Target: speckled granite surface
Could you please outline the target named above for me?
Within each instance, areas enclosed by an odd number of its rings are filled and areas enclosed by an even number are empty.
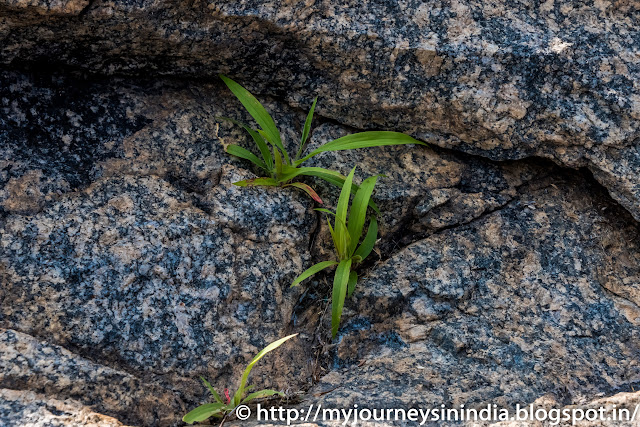
[[[85,401],[92,406],[95,411],[102,412],[107,411],[122,419],[155,419],[164,424],[175,422],[175,414],[185,410],[178,394],[169,389],[145,383],[134,375],[92,362],[59,346],[49,344],[32,336],[12,330],[2,329],[0,333],[0,382],[6,389],[23,390],[48,396],[62,396],[66,399]]]
[[[551,177],[526,187],[520,196],[505,207],[467,225],[441,232],[405,248],[377,267],[361,284],[354,300],[348,303],[340,343],[332,359],[336,371],[326,376],[309,394],[316,395],[332,390],[315,401],[326,407],[365,402],[373,407],[397,407],[425,405],[469,406],[493,403],[504,406],[533,401],[546,394],[553,396],[558,406],[579,403],[621,391],[637,391],[640,380],[640,309],[640,275],[637,225],[624,222],[622,210],[602,202],[602,194],[581,183]]]
[[[4,389],[0,389],[0,418],[5,426],[38,427],[119,427],[124,425],[117,420],[95,412],[83,405],[71,400],[61,401],[37,394],[31,391],[20,391]]]
[[[347,303],[339,344],[332,348],[326,336],[328,317],[324,314],[326,276],[292,290],[288,284],[302,269],[327,256],[326,232],[311,202],[301,193],[284,189],[241,189],[230,184],[257,171],[223,153],[224,143],[250,144],[237,128],[214,118],[221,114],[248,119],[220,84],[179,79],[100,77],[74,72],[26,68],[21,71],[1,70],[0,95],[0,295],[0,424],[17,425],[28,420],[36,425],[119,425],[179,425],[183,412],[208,399],[197,375],[206,375],[218,389],[233,387],[244,366],[265,343],[294,330],[302,335],[263,361],[251,376],[257,384],[276,388],[325,405],[356,401],[365,395],[368,402],[406,404],[416,401],[529,403],[544,398],[558,405],[586,404],[596,399],[620,399],[625,405],[636,400],[633,394],[610,397],[640,384],[638,337],[640,272],[637,223],[584,171],[577,173],[537,159],[499,162],[436,147],[392,147],[317,156],[312,164],[344,170],[357,163],[361,174],[385,173],[375,196],[383,210],[379,251],[361,272],[363,277],[354,299]],[[295,145],[306,113],[271,97],[264,102],[280,124],[287,143]],[[355,130],[331,120],[318,119],[310,146]],[[329,186],[317,187],[330,206],[333,200]]]
[[[296,106],[307,106],[315,94],[323,98],[317,113],[359,128],[384,128],[410,132],[431,143],[497,159],[513,159],[539,155],[572,167],[588,166],[618,201],[640,219],[640,160],[637,149],[640,127],[640,58],[638,53],[640,10],[636,2],[568,1],[525,2],[505,1],[376,0],[340,2],[325,0],[295,1],[189,1],[157,0],[95,1],[3,0],[0,4],[0,64],[50,61],[81,67],[98,73],[213,77],[220,72],[229,73],[258,92],[276,94]]]

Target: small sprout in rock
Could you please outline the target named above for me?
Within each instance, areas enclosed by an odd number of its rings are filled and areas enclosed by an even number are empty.
[[[344,184],[346,178],[338,172],[318,167],[300,167],[305,161],[323,152],[391,145],[414,144],[427,145],[406,134],[388,131],[368,131],[345,136],[326,143],[302,157],[311,127],[311,123],[317,100],[315,99],[307,116],[296,155],[292,158],[283,145],[280,133],[275,124],[274,120],[256,98],[243,87],[228,77],[220,75],[221,78],[258,124],[261,128],[254,130],[246,124],[233,119],[221,117],[242,127],[249,133],[260,152],[262,159],[250,151],[237,145],[228,145],[226,151],[230,154],[250,161],[264,171],[267,176],[254,179],[235,182],[239,186],[279,186],[284,187],[291,186],[302,190],[319,203],[323,202],[313,188],[306,184],[299,182],[292,182],[297,176],[312,176],[320,178],[341,188]],[[352,191],[356,193],[358,186],[352,185]],[[371,206],[377,210],[372,202]]]
[[[354,173],[356,168],[354,167],[346,179],[342,188],[335,213],[325,209],[316,210],[333,215],[335,219],[333,228],[328,218],[327,220],[338,260],[326,261],[316,264],[305,271],[295,279],[292,286],[296,286],[304,280],[327,268],[338,265],[334,275],[332,298],[332,338],[336,337],[346,295],[351,296],[355,289],[358,277],[353,269],[356,264],[362,262],[371,252],[376,242],[378,231],[378,224],[375,216],[371,217],[366,235],[359,246],[367,216],[367,208],[377,180],[376,176],[365,179],[360,186],[353,199],[347,221],[347,212]]]
[[[274,350],[288,340],[296,336],[298,334],[293,334],[278,340],[270,344],[258,353],[247,366],[241,378],[239,387],[233,396],[234,397],[230,397],[228,389],[224,390],[225,399],[222,398],[206,379],[200,377],[204,384],[209,390],[216,402],[202,405],[191,411],[183,417],[183,421],[190,424],[197,422],[203,421],[211,417],[216,417],[221,418],[232,412],[238,405],[245,404],[255,399],[273,396],[275,395],[284,396],[281,392],[267,389],[253,392],[247,395],[246,393],[255,387],[253,386],[246,386],[249,374],[256,363],[264,356],[268,353]]]

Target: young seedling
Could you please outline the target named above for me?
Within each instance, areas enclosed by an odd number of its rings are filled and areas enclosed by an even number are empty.
[[[378,227],[375,215],[371,217],[366,235],[359,246],[359,244],[366,220],[369,201],[377,180],[376,176],[365,179],[360,186],[353,199],[349,213],[348,207],[353,178],[356,168],[354,167],[346,179],[342,188],[335,213],[325,209],[315,209],[334,216],[334,227],[327,217],[327,220],[338,260],[326,261],[316,264],[305,271],[295,279],[291,286],[296,286],[304,280],[327,268],[337,265],[334,277],[332,295],[332,338],[336,337],[346,295],[351,296],[355,289],[358,277],[356,271],[352,270],[356,264],[362,262],[371,252],[377,239]]]
[[[345,136],[326,143],[302,157],[309,134],[317,99],[315,99],[307,116],[296,155],[292,158],[283,145],[281,137],[273,119],[261,104],[250,92],[228,77],[220,74],[220,77],[261,128],[254,130],[248,125],[233,119],[222,117],[222,119],[230,121],[244,128],[250,135],[260,152],[261,158],[250,151],[237,145],[228,145],[226,151],[230,154],[250,161],[264,171],[267,176],[249,180],[243,180],[233,184],[240,186],[264,186],[295,187],[304,191],[316,201],[322,204],[322,201],[313,188],[306,184],[292,181],[298,176],[312,176],[320,178],[339,187],[343,186],[346,178],[338,172],[318,167],[301,167],[304,162],[323,152],[391,145],[414,144],[427,145],[404,133],[386,131],[368,131]],[[351,185],[354,193],[358,190],[358,186]],[[378,211],[372,201],[371,206]]]
[[[241,378],[239,387],[231,399],[226,389],[224,400],[208,381],[201,377],[204,384],[209,390],[216,402],[202,405],[191,411],[183,417],[183,421],[190,424],[197,422],[203,421],[211,417],[223,417],[234,410],[238,405],[245,404],[255,399],[277,395],[284,396],[282,392],[266,389],[254,392],[247,395],[245,394],[255,387],[246,385],[249,375],[254,365],[264,356],[268,353],[274,350],[288,340],[296,336],[298,334],[293,334],[278,340],[270,344],[258,353],[252,360],[246,368]]]

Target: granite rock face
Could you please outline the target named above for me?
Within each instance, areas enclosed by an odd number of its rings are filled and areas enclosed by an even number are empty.
[[[356,182],[369,176],[379,175],[375,193],[375,200],[381,212],[378,217],[380,241],[377,246],[386,254],[436,231],[463,224],[505,205],[519,195],[518,189],[527,182],[548,175],[551,166],[544,162],[508,162],[496,163],[477,158],[429,148],[409,146],[397,146],[346,151],[328,152],[309,160],[308,166],[317,166],[339,171],[347,175],[351,166],[358,165]],[[350,133],[348,128],[325,122],[313,131],[313,140],[308,146],[309,151],[329,141]],[[332,250],[332,242],[326,222],[322,220],[319,235],[315,240],[317,254],[324,254]],[[326,200],[329,205],[335,205],[339,193],[324,182],[316,180],[317,187],[323,190],[321,194],[328,194]]]
[[[507,407],[533,402],[542,396],[553,400],[555,407],[584,403],[592,399],[637,389],[640,381],[639,308],[640,269],[637,225],[622,209],[605,202],[601,192],[583,182],[551,176],[526,186],[519,198],[499,210],[463,226],[440,232],[405,248],[371,271],[346,306],[339,344],[332,361],[334,367],[309,394],[310,400],[325,407],[347,407],[363,402],[373,408],[436,406],[457,407],[485,407],[489,403]]]
[[[11,426],[38,427],[60,427],[64,426],[85,427],[120,427],[124,425],[114,418],[93,412],[91,409],[75,401],[69,400],[64,401],[48,398],[30,391],[20,391],[0,389],[0,420],[4,425]]]
[[[217,189],[219,209],[208,214],[193,206],[186,197],[163,181],[152,177],[127,177],[98,180],[81,193],[62,198],[49,209],[31,217],[9,217],[0,235],[3,271],[0,315],[4,323],[22,332],[43,338],[105,363],[109,361],[156,384],[163,384],[193,397],[192,377],[202,374],[215,379],[223,368],[234,365],[235,360],[248,360],[265,345],[283,335],[296,299],[296,292],[289,290],[288,285],[307,259],[308,235],[316,217],[309,213],[309,204],[292,199],[290,194],[273,191],[268,196],[256,189],[253,200],[270,199],[259,214],[269,217],[274,224],[266,224],[254,211],[236,210],[241,199],[251,195],[228,183],[224,175]],[[237,366],[231,373],[239,375],[244,366]]]
[[[0,386],[12,390],[27,390],[31,393],[40,393],[44,396],[64,396],[65,400],[88,401],[99,412],[111,412],[121,419],[134,419],[139,420],[154,419],[163,424],[175,423],[175,414],[185,409],[174,391],[150,384],[146,384],[131,374],[106,367],[78,356],[59,346],[48,344],[28,335],[16,331],[3,329],[0,334]],[[14,425],[7,417],[12,414],[2,414],[3,425]],[[21,396],[17,401],[24,401],[24,396]]]
[[[373,405],[458,404],[553,402],[554,406],[583,405],[639,386],[640,253],[637,223],[584,171],[576,174],[539,159],[497,161],[436,147],[389,147],[318,155],[309,164],[346,172],[357,163],[359,179],[384,172],[375,196],[382,211],[379,250],[360,270],[361,281],[353,299],[347,302],[337,346],[328,341],[325,286],[330,274],[290,290],[291,279],[314,262],[327,259],[331,251],[322,219],[306,195],[287,188],[238,188],[231,183],[256,176],[248,163],[223,153],[225,144],[252,145],[239,128],[215,118],[222,115],[249,121],[247,115],[221,84],[196,81],[95,76],[78,72],[25,69],[0,71],[0,154],[0,424],[15,425],[177,425],[184,412],[209,399],[197,376],[206,376],[217,389],[232,388],[254,354],[272,340],[295,331],[301,335],[262,361],[251,377],[258,386],[268,386],[328,407],[349,405],[365,398]],[[280,126],[286,144],[295,147],[306,114],[275,98],[265,97],[265,104]],[[308,148],[357,130],[318,116]],[[311,180],[330,208],[335,202],[335,188]],[[28,5],[11,13],[46,13]],[[58,13],[50,21],[71,19]]]
[[[244,1],[240,2],[112,1],[3,0],[0,5],[0,64],[57,62],[104,74],[148,74],[212,78],[221,71],[236,77],[255,91],[285,97],[292,105],[307,107],[316,93],[322,97],[318,113],[358,128],[379,128],[407,131],[431,143],[499,160],[541,156],[571,167],[590,167],[602,185],[639,220],[640,162],[636,151],[640,128],[640,58],[638,54],[640,9],[635,2],[562,1],[531,4],[509,1],[421,1],[383,2],[376,0],[340,3],[327,0],[296,2]]]
[[[300,292],[288,284],[310,261],[309,243],[318,219],[309,200],[297,191],[273,189],[241,189],[231,183],[254,176],[243,162],[224,154],[217,121],[211,119],[223,111],[234,116],[228,96],[216,97],[216,86],[204,85],[195,90],[172,84],[121,84],[120,80],[94,81],[80,76],[3,71],[11,86],[3,86],[2,103],[9,107],[0,121],[2,160],[0,235],[0,327],[4,327],[0,349],[0,388],[28,390],[59,401],[73,401],[135,425],[175,425],[188,408],[203,400],[206,392],[197,379],[200,374],[208,378],[220,389],[233,386],[247,363],[263,346],[285,334]],[[272,377],[273,366],[267,363],[255,371],[254,382],[284,389],[295,386],[295,376]],[[225,124],[224,137],[234,141],[242,134]],[[29,183],[16,190],[16,182]]]

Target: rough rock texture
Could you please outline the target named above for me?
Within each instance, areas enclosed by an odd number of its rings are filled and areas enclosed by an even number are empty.
[[[188,408],[203,400],[206,392],[197,380],[199,374],[207,377],[220,389],[233,386],[247,363],[264,345],[285,334],[300,291],[288,288],[291,281],[308,263],[310,240],[317,221],[309,200],[297,191],[273,189],[242,189],[230,183],[253,176],[242,162],[223,153],[223,141],[217,137],[218,123],[211,118],[229,110],[229,96],[211,97],[217,86],[204,85],[192,90],[178,84],[122,84],[121,80],[95,81],[81,76],[3,71],[12,84],[3,87],[2,102],[8,108],[0,121],[0,149],[3,153],[0,230],[0,327],[14,330],[2,333],[0,387],[33,391],[58,400],[71,399],[131,424],[174,425]],[[296,376],[272,377],[273,364],[265,363],[253,375],[255,383],[296,390]],[[242,134],[227,124],[225,137],[233,141]],[[298,354],[305,354],[303,337],[297,345]],[[29,184],[16,190],[16,182]]]
[[[309,160],[308,166],[320,166],[347,174],[353,165],[358,165],[356,181],[372,175],[381,175],[376,185],[375,200],[381,211],[379,218],[381,240],[378,247],[386,254],[437,230],[463,224],[505,205],[519,195],[518,188],[530,180],[542,177],[549,173],[550,165],[544,162],[504,162],[499,164],[472,157],[429,148],[410,146],[397,146],[325,153]],[[324,123],[314,130],[309,150],[331,140],[349,134],[350,130],[334,124]],[[323,256],[332,249],[331,239],[326,222],[321,221],[321,230],[315,240],[317,244],[316,253]],[[335,206],[339,193],[320,180],[316,180],[316,185],[323,190],[322,194],[329,194],[326,198],[327,204]]]
[[[599,191],[584,182],[554,178],[532,183],[520,197],[503,208],[466,225],[438,233],[407,247],[377,267],[361,282],[353,300],[347,303],[339,344],[334,354],[333,369],[310,393],[310,399],[327,407],[343,407],[364,401],[371,407],[405,407],[425,405],[480,406],[490,403],[505,406],[532,402],[544,395],[553,396],[558,407],[637,388],[640,381],[640,329],[640,275],[637,226],[621,209],[610,205]]]
[[[396,147],[323,154],[309,163],[345,171],[357,163],[360,177],[385,172],[375,195],[383,212],[379,253],[360,270],[362,278],[354,299],[347,302],[339,343],[332,347],[328,341],[324,276],[295,290],[288,287],[292,279],[311,263],[327,257],[326,232],[309,198],[294,189],[234,187],[233,181],[255,176],[247,163],[223,153],[225,143],[251,144],[238,127],[214,118],[221,115],[248,119],[220,84],[193,81],[89,76],[76,72],[29,68],[0,71],[0,184],[0,390],[0,424],[18,425],[26,414],[36,414],[29,422],[85,425],[102,422],[99,413],[133,425],[176,425],[186,410],[209,399],[196,377],[203,374],[219,389],[233,387],[247,362],[267,343],[295,330],[301,336],[264,360],[252,375],[253,382],[299,396],[317,380],[304,401],[342,407],[364,399],[372,405],[522,403],[553,399],[556,406],[582,404],[639,386],[640,287],[638,226],[587,174],[566,171],[538,159],[497,162],[436,147]],[[305,114],[272,97],[264,102],[274,113],[290,148],[298,141]],[[309,147],[357,130],[319,117]],[[335,188],[315,183],[329,206],[334,202]]]
[[[252,201],[269,198],[260,211],[236,210],[239,201],[251,194],[230,185],[224,176],[217,188],[219,209],[208,214],[192,206],[181,192],[154,177],[107,179],[97,181],[82,193],[62,198],[49,209],[33,217],[9,217],[0,235],[2,282],[0,315],[4,324],[29,334],[42,337],[104,362],[111,361],[124,369],[192,395],[191,377],[200,373],[215,378],[217,371],[239,360],[247,360],[261,348],[283,334],[296,298],[287,286],[306,258],[305,230],[310,230],[315,217],[309,214],[308,204],[298,202],[284,192],[256,190]],[[242,367],[238,366],[233,373],[237,375]]]
[[[378,127],[411,132],[434,144],[502,160],[541,155],[571,167],[588,166],[618,201],[640,219],[640,160],[637,154],[640,112],[640,57],[638,52],[640,9],[635,2],[565,1],[530,4],[510,1],[419,1],[383,2],[378,0],[338,3],[328,0],[297,2],[244,1],[240,2],[112,1],[36,1],[3,0],[0,4],[0,64],[49,61],[77,66],[99,73],[162,74],[214,77],[218,72],[228,72],[261,93],[269,92],[287,98],[293,105],[308,106],[314,93],[321,95],[320,114],[360,128]]]
[[[124,425],[117,420],[95,412],[79,403],[71,400],[61,401],[37,394],[31,391],[20,391],[0,389],[0,422],[7,426],[40,427],[119,427]]]
[[[85,401],[101,412],[110,412],[122,419],[146,420],[151,419],[157,420],[161,424],[169,424],[175,422],[175,414],[186,409],[175,392],[152,384],[146,384],[131,374],[94,363],[61,347],[40,341],[33,337],[13,330],[1,329],[0,334],[0,388],[19,390],[26,390],[49,396],[62,396],[66,399]]]

